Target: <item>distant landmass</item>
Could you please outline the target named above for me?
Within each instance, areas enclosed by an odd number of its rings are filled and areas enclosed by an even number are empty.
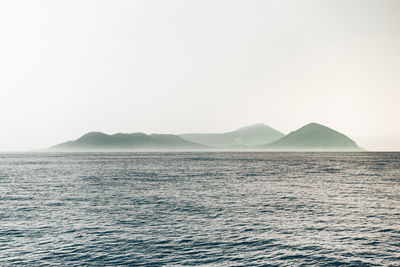
[[[221,133],[197,133],[183,134],[179,136],[184,139],[193,142],[205,145],[210,147],[221,148],[233,148],[248,147],[260,145],[273,142],[279,139],[284,136],[284,134],[264,124],[256,124],[241,128],[231,132]]]
[[[52,147],[48,150],[55,151],[120,151],[143,150],[211,150],[226,149],[239,150],[243,149],[248,150],[283,151],[363,151],[355,142],[345,135],[325,126],[315,123],[311,123],[303,127],[286,135],[264,124],[257,124],[241,128],[231,132],[223,133],[196,134],[196,133],[179,135],[165,134],[121,133],[110,135],[99,132],[90,132],[75,140],[59,144]]]
[[[107,151],[112,150],[116,151],[133,150],[173,150],[177,149],[182,150],[197,150],[206,148],[206,146],[185,140],[176,135],[168,134],[153,134],[149,135],[142,133],[132,133],[128,134],[120,133],[112,135],[108,135],[100,132],[91,132],[86,134],[74,141],[70,141],[51,147],[50,150],[61,151]]]
[[[292,132],[278,140],[272,143],[264,145],[267,150],[292,151],[362,151],[363,149],[358,146],[353,140],[343,134],[323,125],[315,123],[311,123],[297,130]]]

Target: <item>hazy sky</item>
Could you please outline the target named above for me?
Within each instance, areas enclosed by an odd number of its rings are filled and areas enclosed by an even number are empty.
[[[1,0],[0,8],[0,150],[16,150],[41,148],[78,137],[88,131],[166,133],[205,132],[221,132],[260,122],[286,133],[310,122],[319,122],[347,134],[350,138],[392,136],[400,133],[400,1],[373,0],[297,1],[278,0],[274,1],[203,1],[137,1],[95,0],[35,1]]]

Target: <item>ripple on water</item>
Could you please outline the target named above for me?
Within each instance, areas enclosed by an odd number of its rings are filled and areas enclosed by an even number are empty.
[[[0,154],[0,178],[2,182],[0,189],[0,217],[2,222],[0,230],[0,265],[123,265],[142,266],[183,265],[238,266],[343,265],[354,266],[399,265],[400,259],[400,153],[220,153],[208,152],[204,153],[150,153]]]

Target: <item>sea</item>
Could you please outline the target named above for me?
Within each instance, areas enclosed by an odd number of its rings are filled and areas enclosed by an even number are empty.
[[[137,152],[129,153],[0,153],[0,265],[54,266],[267,266],[400,266],[400,153],[376,153],[370,152],[346,153],[211,152]]]

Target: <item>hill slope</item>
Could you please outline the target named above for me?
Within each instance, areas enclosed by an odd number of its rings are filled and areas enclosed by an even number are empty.
[[[295,151],[359,151],[363,150],[352,140],[343,134],[320,124],[315,123],[311,123],[297,130],[270,144],[265,145],[266,148],[270,150]]]
[[[100,132],[91,132],[86,134],[74,141],[70,141],[51,147],[50,150],[61,151],[104,151],[111,150],[115,151],[134,150],[183,150],[200,149],[205,148],[205,146],[185,140],[176,135],[166,134],[153,134],[149,135],[142,133],[136,133],[126,134],[120,133],[112,135],[108,135]]]
[[[223,133],[198,133],[184,134],[180,135],[183,139],[208,146],[219,148],[225,148],[247,146],[253,146],[260,145],[273,142],[284,136],[284,134],[264,124],[257,124],[245,127],[244,127],[231,132]]]

